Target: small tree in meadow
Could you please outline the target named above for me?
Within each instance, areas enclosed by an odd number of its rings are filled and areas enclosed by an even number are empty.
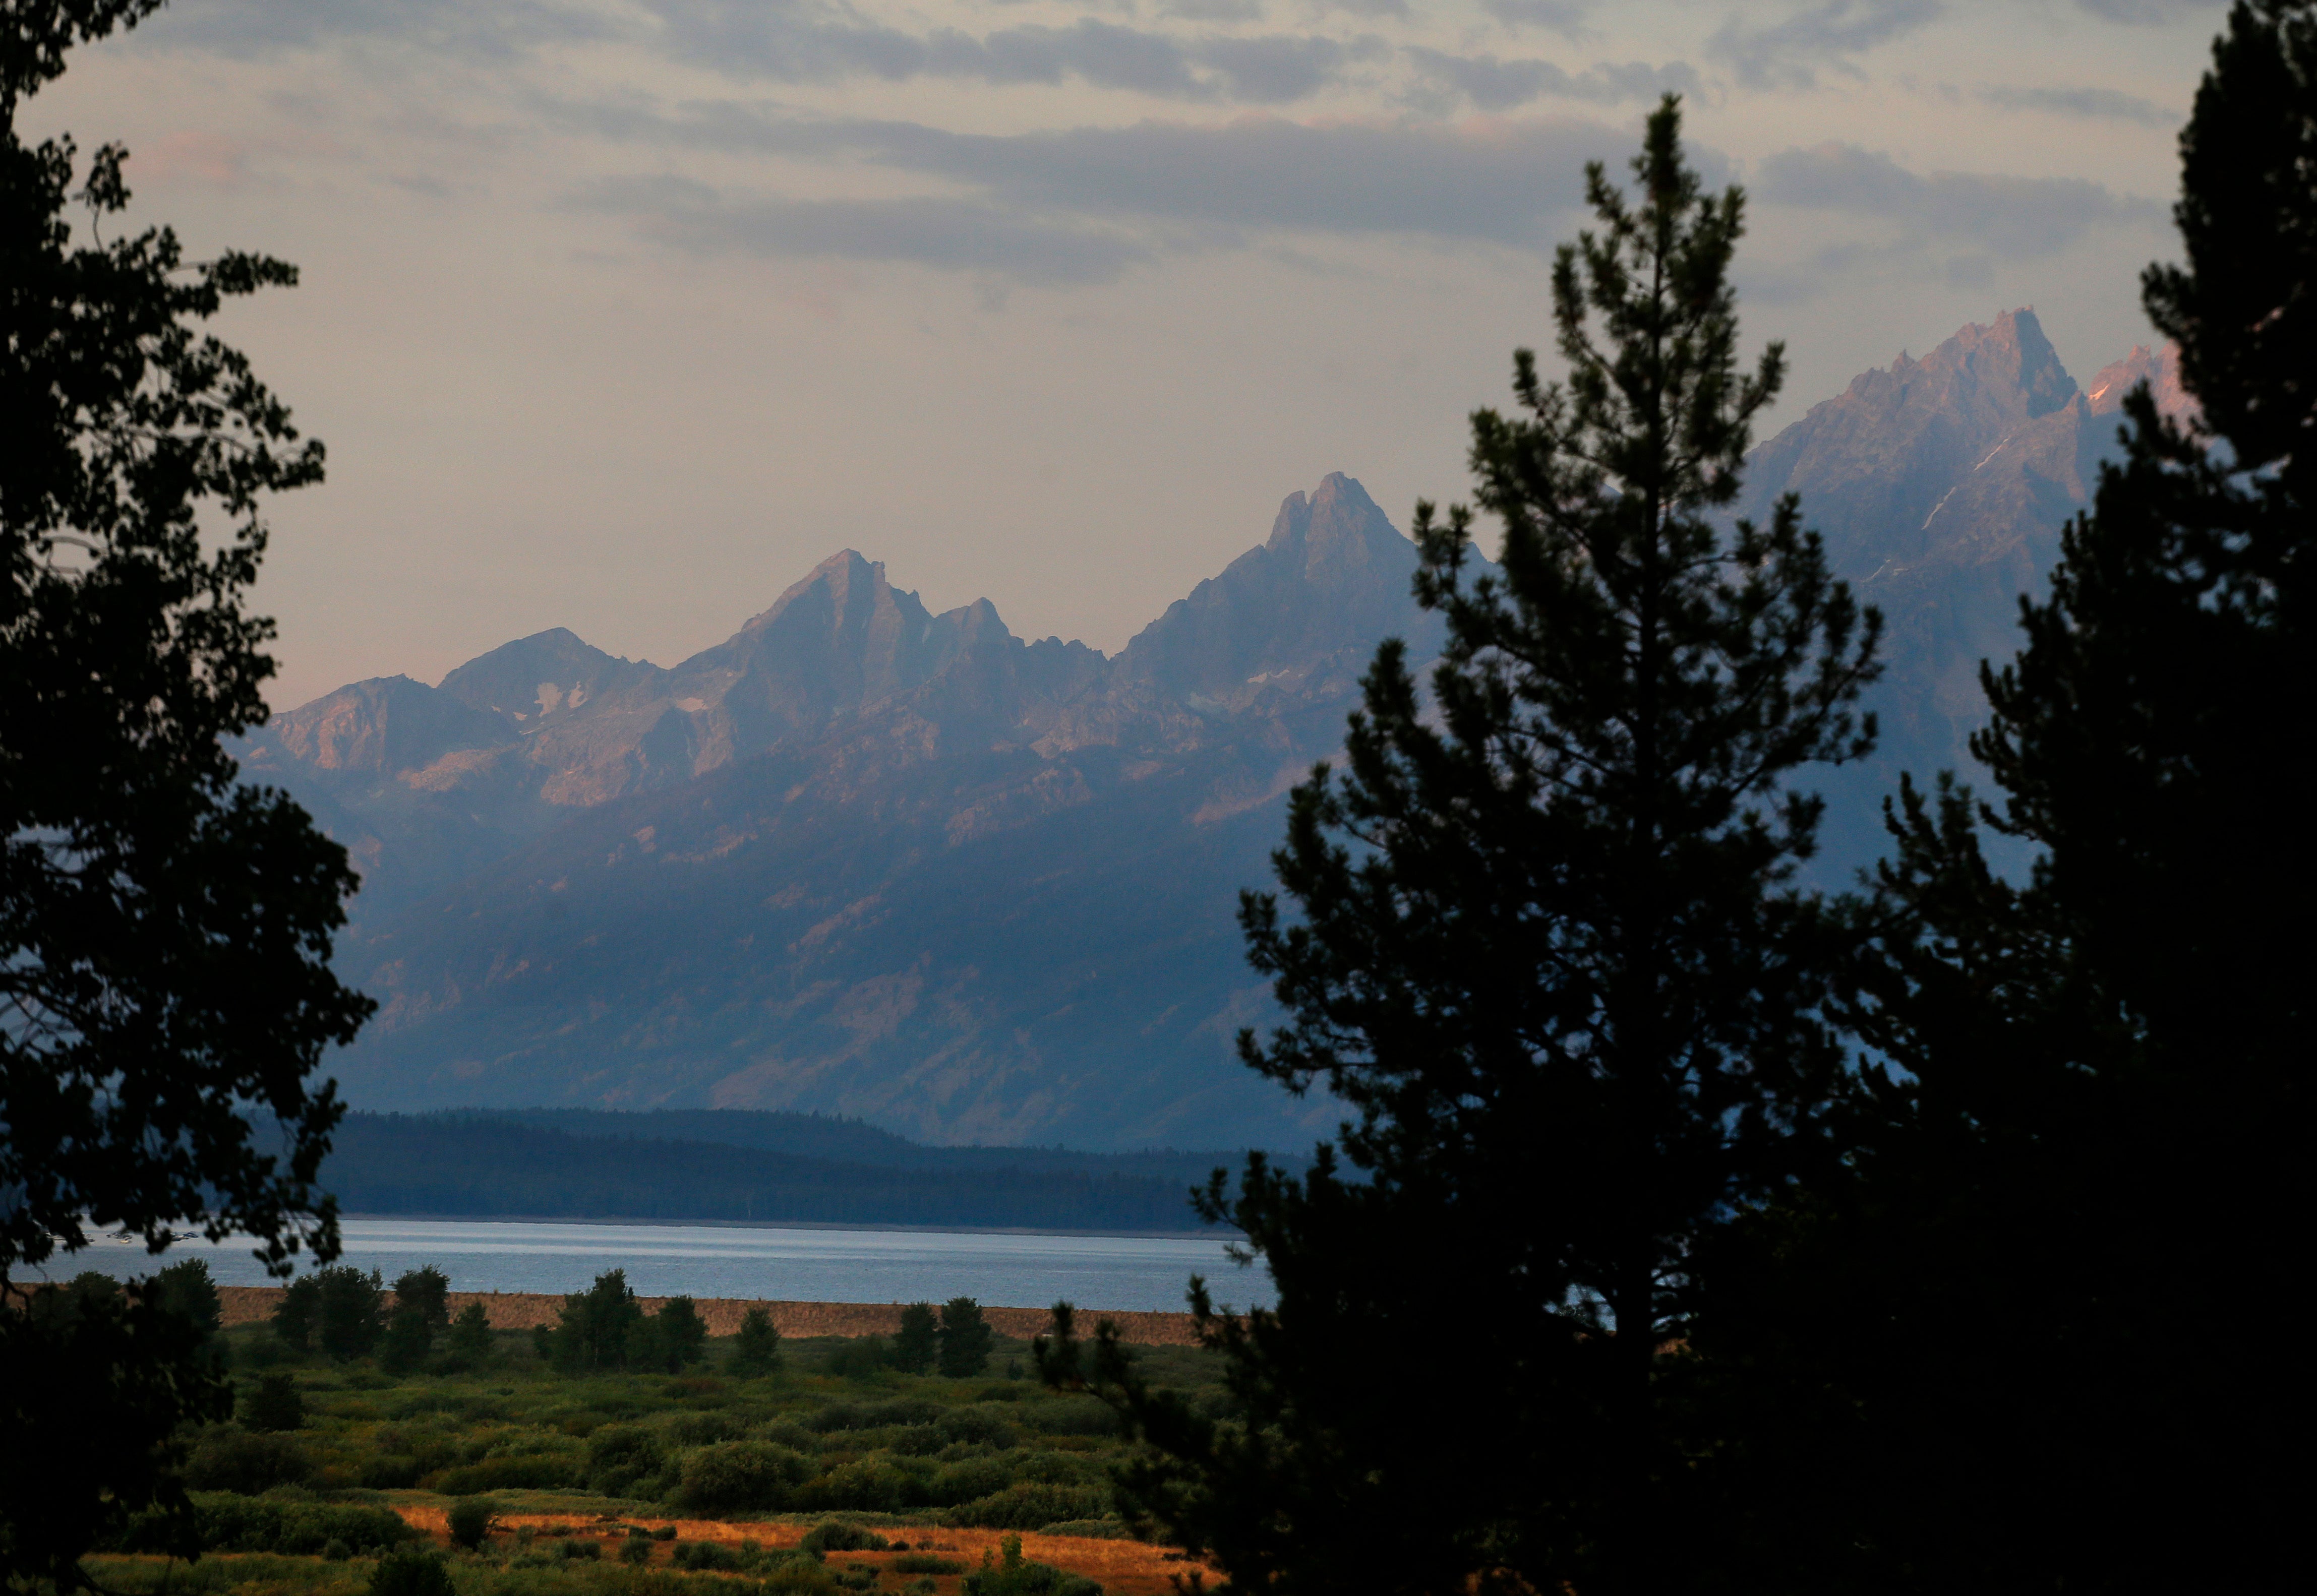
[[[940,1311],[938,1371],[947,1378],[969,1378],[982,1373],[987,1367],[995,1338],[976,1299],[961,1296],[946,1303]]]
[[[283,1344],[300,1352],[310,1351],[319,1315],[320,1284],[314,1275],[309,1275],[291,1279],[275,1306],[271,1319],[275,1334]]]
[[[729,1366],[731,1374],[744,1378],[753,1378],[775,1373],[782,1365],[779,1333],[765,1309],[751,1308],[744,1315],[733,1345]]]
[[[314,1333],[322,1351],[335,1360],[344,1361],[365,1355],[376,1347],[383,1330],[384,1286],[378,1271],[365,1273],[353,1267],[342,1265],[321,1270],[313,1277],[318,1288]]]
[[[397,1312],[415,1308],[423,1317],[431,1333],[445,1329],[450,1321],[447,1301],[450,1282],[446,1274],[438,1268],[429,1265],[403,1273],[393,1285]]]
[[[640,1360],[674,1375],[704,1360],[708,1328],[698,1314],[693,1299],[684,1295],[666,1299],[649,1325],[649,1354]]]
[[[566,1296],[555,1328],[541,1327],[536,1333],[540,1357],[560,1373],[574,1374],[627,1368],[638,1342],[637,1332],[644,1324],[643,1312],[622,1269],[598,1275],[588,1292]]]
[[[444,1343],[445,1360],[453,1368],[461,1370],[479,1369],[490,1362],[494,1350],[490,1326],[485,1308],[479,1302],[470,1302],[452,1322]]]
[[[930,1304],[920,1302],[905,1306],[893,1343],[893,1367],[906,1373],[923,1374],[934,1368],[940,1352],[940,1328],[935,1311]]]
[[[414,1372],[422,1367],[432,1349],[433,1329],[423,1306],[406,1301],[396,1307],[388,1321],[378,1348],[380,1369],[398,1376]]]
[[[487,1540],[497,1512],[497,1503],[488,1497],[470,1496],[456,1499],[447,1511],[447,1531],[452,1541],[461,1548],[472,1552],[479,1549]]]
[[[153,1279],[163,1307],[194,1326],[203,1336],[214,1336],[222,1327],[221,1301],[204,1259],[190,1258],[159,1271]]]

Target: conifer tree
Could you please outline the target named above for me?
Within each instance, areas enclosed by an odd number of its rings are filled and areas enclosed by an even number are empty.
[[[956,1378],[980,1375],[987,1367],[995,1335],[975,1298],[962,1297],[949,1300],[940,1308],[938,1368],[942,1376]]]
[[[493,1341],[487,1311],[480,1302],[470,1302],[452,1322],[444,1342],[445,1358],[454,1369],[472,1371],[485,1367],[492,1360]]]
[[[432,1332],[445,1329],[451,1322],[447,1301],[450,1283],[448,1276],[437,1266],[428,1265],[404,1272],[393,1284],[397,1309],[415,1308]]]
[[[675,1375],[704,1359],[708,1330],[706,1324],[699,1315],[693,1299],[684,1295],[667,1298],[649,1321],[649,1352],[641,1361]]]
[[[731,1373],[744,1378],[776,1373],[782,1365],[779,1333],[765,1309],[756,1306],[747,1311],[735,1338],[729,1367]]]
[[[904,1307],[892,1345],[894,1367],[904,1373],[923,1374],[933,1369],[939,1353],[939,1326],[935,1309],[930,1304],[920,1302]]]
[[[648,1357],[649,1323],[622,1269],[599,1273],[587,1292],[565,1296],[555,1327],[539,1326],[534,1331],[534,1344],[541,1359],[560,1373],[576,1375],[626,1368],[641,1354]]]
[[[377,1343],[380,1368],[389,1374],[406,1375],[420,1369],[433,1348],[434,1328],[421,1306],[404,1301],[389,1313]]]
[[[1423,693],[1397,640],[1378,651],[1337,775],[1323,766],[1295,793],[1276,874],[1299,914],[1250,894],[1241,914],[1250,949],[1291,1019],[1267,1039],[1241,1039],[1247,1063],[1294,1092],[1322,1083],[1355,1115],[1300,1181],[1252,1158],[1234,1197],[1219,1172],[1204,1200],[1270,1267],[1279,1303],[1242,1321],[1201,1314],[1248,1422],[1222,1423],[1139,1381],[1113,1335],[1042,1350],[1050,1379],[1087,1379],[1119,1404],[1160,1455],[1132,1485],[1144,1504],[1246,1589],[1429,1592],[1503,1585],[1597,1595],[1679,1588],[1696,1553],[1681,1357],[1698,1241],[1737,1200],[1777,1190],[1811,1160],[1841,1052],[1826,1017],[1833,970],[1850,937],[1839,912],[1793,885],[1822,807],[1795,783],[1809,764],[1857,756],[1873,735],[1851,706],[1873,672],[1878,620],[1856,607],[1789,496],[1765,525],[1723,525],[1754,421],[1782,383],[1779,346],[1741,370],[1729,266],[1742,227],[1741,194],[1706,192],[1682,158],[1676,100],[1651,116],[1631,200],[1594,165],[1587,191],[1599,227],[1558,254],[1551,285],[1565,383],[1547,384],[1527,350],[1515,356],[1516,416],[1473,416],[1477,504],[1503,528],[1501,570],[1476,560],[1470,510],[1418,506],[1418,601],[1447,621],[1447,649]],[[1453,1332],[1474,1381],[1449,1400],[1416,1402],[1376,1376],[1374,1347],[1422,1345]]]
[[[1998,789],[1984,806],[1951,779],[1900,795],[1883,882],[1889,933],[1861,1001],[1861,1030],[1891,1068],[1864,1077],[1843,1174],[1761,1224],[1767,1268],[1703,1336],[1710,1353],[1778,1375],[1748,1440],[1764,1547],[1809,1547],[1823,1588],[2016,1591],[2272,1590],[2296,1549],[2295,1447],[2309,1418],[2309,1383],[2265,1330],[2294,1288],[2316,935],[2305,906],[2317,888],[2312,592],[2317,451],[2317,22],[2306,0],[2235,6],[2183,134],[2182,264],[2149,269],[2143,300],[2201,414],[2186,424],[2165,418],[2144,387],[2126,399],[2124,459],[2104,470],[2091,511],[2067,528],[2047,598],[2024,604],[2020,654],[1982,675],[1993,715],[1973,746]],[[1984,828],[2028,844],[2033,872],[2008,880],[1985,858]]]

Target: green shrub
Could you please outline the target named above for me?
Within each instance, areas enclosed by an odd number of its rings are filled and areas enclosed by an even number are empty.
[[[944,1440],[950,1443],[990,1444],[1002,1449],[1015,1444],[1015,1437],[1010,1413],[992,1404],[953,1409],[940,1416],[934,1426]]]
[[[270,1331],[242,1342],[233,1351],[233,1361],[243,1367],[254,1369],[271,1369],[300,1358],[299,1351]]]
[[[387,1509],[342,1503],[289,1501],[205,1493],[193,1498],[195,1526],[201,1546],[209,1551],[314,1556],[335,1540],[352,1547],[392,1546],[419,1534]],[[165,1520],[149,1512],[130,1520],[110,1549],[134,1553],[166,1550]]]
[[[880,1429],[896,1426],[918,1426],[934,1424],[952,1411],[938,1404],[920,1399],[902,1398],[886,1402],[863,1404],[840,1403],[826,1405],[807,1417],[806,1427],[819,1433]]]
[[[1102,1466],[1086,1455],[1055,1451],[1035,1451],[1017,1455],[1013,1461],[1015,1481],[1063,1485],[1094,1485],[1103,1484],[1106,1478]]]
[[[649,1533],[652,1539],[661,1541],[669,1541],[675,1538],[677,1532],[676,1528],[671,1524],[664,1524],[652,1529]]]
[[[608,1426],[595,1431],[588,1439],[586,1458],[589,1488],[609,1495],[623,1495],[638,1480],[658,1474],[666,1458],[658,1439],[652,1431],[635,1426]]]
[[[734,1572],[744,1567],[744,1558],[736,1549],[713,1541],[677,1542],[671,1556],[675,1565],[687,1571]]]
[[[454,1544],[470,1552],[479,1550],[487,1540],[497,1511],[497,1504],[488,1497],[468,1496],[453,1502],[448,1510],[446,1516],[449,1537]]]
[[[883,1337],[872,1335],[841,1342],[828,1354],[824,1365],[825,1372],[840,1378],[864,1378],[872,1377],[892,1365],[891,1349]]]
[[[823,1521],[806,1533],[799,1544],[801,1549],[816,1559],[829,1552],[861,1552],[887,1550],[890,1545],[886,1538],[860,1526],[832,1520]]]
[[[647,1565],[651,1559],[651,1544],[649,1537],[640,1537],[625,1540],[621,1548],[622,1561],[632,1565]]]
[[[241,1386],[236,1410],[245,1428],[256,1431],[292,1431],[303,1427],[304,1405],[292,1377],[284,1371],[263,1375],[254,1385]]]
[[[350,1560],[353,1555],[353,1548],[344,1539],[333,1538],[325,1544],[320,1554],[326,1562],[339,1563]]]
[[[370,1596],[455,1596],[451,1578],[441,1558],[431,1552],[414,1547],[393,1551],[378,1562],[369,1583]]]
[[[388,1454],[364,1459],[357,1471],[357,1479],[362,1488],[374,1490],[407,1489],[414,1486],[425,1471],[416,1458],[403,1455]]]
[[[793,1490],[812,1476],[812,1464],[793,1450],[760,1441],[735,1441],[707,1447],[691,1454],[683,1463],[677,1500],[696,1511],[713,1512],[774,1508],[783,1505]]]
[[[461,1496],[512,1489],[564,1489],[578,1485],[579,1465],[576,1458],[550,1453],[495,1457],[446,1470],[434,1477],[433,1488],[446,1495]]]
[[[1004,1491],[949,1510],[947,1520],[961,1527],[1035,1530],[1052,1523],[1101,1517],[1110,1505],[1108,1491],[1096,1488],[1022,1482]]]
[[[764,1596],[832,1596],[836,1588],[835,1582],[821,1565],[810,1559],[784,1561],[766,1571],[759,1587]]]
[[[928,1500],[930,1487],[883,1458],[872,1457],[845,1464],[801,1485],[794,1494],[795,1506],[803,1511],[895,1513]]]
[[[302,1484],[311,1476],[314,1467],[303,1449],[290,1437],[269,1433],[255,1433],[231,1426],[215,1426],[202,1434],[183,1471],[186,1485],[193,1490],[229,1492],[254,1496],[279,1485]]]
[[[1008,1534],[1001,1543],[1002,1558],[994,1564],[986,1553],[982,1568],[966,1576],[962,1586],[964,1596],[1100,1596],[1101,1585],[1087,1578],[1024,1559],[1018,1534]]]
[[[554,1554],[560,1561],[599,1561],[602,1556],[601,1542],[566,1538],[557,1542]]]
[[[890,1565],[898,1574],[915,1574],[947,1575],[965,1573],[967,1565],[962,1561],[929,1553],[916,1552],[900,1555],[891,1560]]]
[[[1037,1433],[1058,1435],[1111,1436],[1120,1434],[1118,1417],[1110,1408],[1094,1397],[1060,1397],[1023,1404],[1019,1422]]]
[[[666,1433],[675,1444],[690,1447],[704,1446],[740,1438],[740,1430],[732,1418],[721,1412],[681,1413],[666,1425]]]
[[[955,1506],[1001,1492],[1012,1485],[1015,1477],[1013,1463],[1003,1458],[971,1458],[942,1467],[931,1480],[927,1493],[929,1500],[935,1504]]]

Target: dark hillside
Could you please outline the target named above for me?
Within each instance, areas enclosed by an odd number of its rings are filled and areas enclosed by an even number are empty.
[[[1155,1179],[1182,1184],[1202,1181],[1218,1164],[1236,1168],[1244,1161],[1244,1150],[1150,1149],[1125,1153],[1087,1152],[1058,1146],[947,1146],[922,1145],[855,1118],[803,1112],[738,1110],[657,1110],[637,1112],[559,1108],[488,1110],[488,1118],[553,1128],[568,1135],[720,1144],[823,1160],[908,1169],[1057,1171]],[[1298,1170],[1308,1161],[1300,1155],[1273,1154],[1274,1164]]]
[[[612,1140],[497,1117],[447,1113],[419,1116],[353,1114],[340,1127],[321,1179],[348,1212],[380,1214],[978,1226],[1053,1230],[1183,1231],[1199,1227],[1187,1199],[1188,1181],[1112,1169],[1010,1167],[993,1163],[946,1168],[836,1160],[712,1142],[637,1137]],[[960,1150],[996,1155],[1014,1149]]]

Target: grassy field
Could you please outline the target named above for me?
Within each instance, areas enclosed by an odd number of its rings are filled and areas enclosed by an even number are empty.
[[[264,1324],[238,1324],[222,1332],[245,1418],[263,1378],[289,1376],[304,1413],[296,1430],[272,1431],[228,1422],[194,1436],[185,1471],[213,1550],[192,1567],[123,1552],[92,1560],[97,1583],[121,1595],[237,1592],[250,1596],[351,1596],[366,1592],[389,1539],[405,1536],[442,1554],[459,1596],[722,1596],[736,1588],[801,1596],[882,1592],[924,1596],[1089,1596],[1084,1580],[1123,1596],[1155,1596],[1194,1566],[1168,1549],[1135,1540],[1114,1505],[1106,1472],[1125,1446],[1099,1403],[1045,1390],[1033,1377],[1026,1341],[1000,1337],[984,1375],[960,1380],[863,1367],[868,1342],[837,1337],[783,1339],[779,1371],[745,1379],[722,1371],[729,1343],[711,1340],[706,1362],[681,1374],[559,1375],[537,1360],[527,1331],[496,1331],[489,1362],[469,1372],[388,1376],[369,1358],[344,1363],[287,1351]],[[1155,1378],[1221,1403],[1213,1357],[1194,1346],[1138,1348]],[[459,1502],[488,1501],[496,1513],[491,1532],[475,1551],[451,1546],[447,1515]]]

